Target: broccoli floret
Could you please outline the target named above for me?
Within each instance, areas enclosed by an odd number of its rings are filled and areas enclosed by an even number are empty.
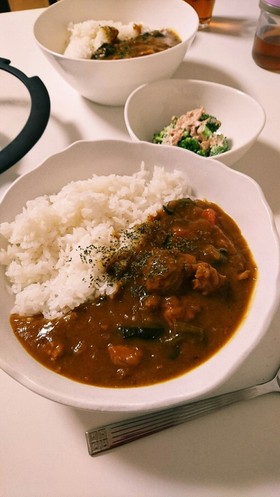
[[[170,129],[170,125],[165,127],[159,132],[154,134],[152,142],[156,144],[161,144],[164,140],[168,134],[168,133]]]
[[[172,118],[170,124],[166,126],[159,132],[154,134],[153,136],[152,143],[158,144],[162,144],[162,143],[171,130],[175,128],[178,119],[179,118],[175,116],[173,117]]]
[[[198,134],[203,136],[205,140],[209,140],[213,135],[213,132],[211,130],[208,126],[208,124],[204,124],[204,122],[197,130]]]
[[[193,138],[189,136],[187,136],[183,138],[178,142],[178,146],[185,149],[198,153],[198,152],[200,149],[200,144],[198,140]]]
[[[211,130],[212,133],[216,132],[220,127],[221,125],[221,121],[220,121],[215,117],[211,115],[207,114],[202,114],[200,118],[200,121],[207,121],[206,123],[207,127]]]
[[[166,135],[166,133],[164,129],[161,132],[157,133],[156,132],[153,136],[153,138],[152,142],[156,144],[161,144],[163,141]]]
[[[209,157],[209,149],[206,150],[201,148],[198,152],[197,150],[197,155],[199,155],[203,157]]]
[[[215,139],[216,137],[215,143],[211,144],[210,147],[210,156],[214,156],[225,152],[229,150],[229,144],[227,139],[224,135],[220,134],[222,135],[216,135]]]

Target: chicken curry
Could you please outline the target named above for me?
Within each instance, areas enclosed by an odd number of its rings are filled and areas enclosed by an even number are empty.
[[[82,383],[108,387],[132,387],[154,384],[182,375],[205,361],[218,351],[231,337],[247,312],[257,275],[257,268],[248,246],[235,222],[218,206],[210,202],[186,198],[170,202],[146,222],[135,227],[132,248],[123,246],[106,261],[106,270],[109,276],[118,282],[118,290],[114,297],[103,297],[97,301],[85,303],[61,318],[49,320],[41,316],[11,316],[11,325],[20,342],[34,358],[55,372]]]

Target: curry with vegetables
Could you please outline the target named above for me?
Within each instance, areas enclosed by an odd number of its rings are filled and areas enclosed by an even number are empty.
[[[12,314],[11,325],[17,337],[29,353],[37,360],[55,372],[80,382],[104,387],[133,387],[158,383],[186,373],[211,357],[229,340],[246,314],[257,276],[257,269],[249,248],[235,222],[218,205],[205,201],[186,198],[169,202],[154,216],[150,216],[146,223],[137,225],[131,233],[133,242],[112,253],[104,262],[108,276],[118,281],[118,290],[114,297],[103,297],[97,301],[85,303],[61,318],[49,320],[39,315],[29,317]]]
[[[182,41],[177,34],[170,29],[168,29],[149,31],[140,34],[134,38],[130,38],[125,40],[120,40],[118,37],[118,30],[113,27],[107,27],[110,31],[109,41],[102,44],[92,55],[92,59],[102,60],[125,59],[145,56],[161,52],[178,44]]]

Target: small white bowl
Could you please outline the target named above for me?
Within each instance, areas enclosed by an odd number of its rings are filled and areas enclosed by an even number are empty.
[[[124,110],[126,126],[130,136],[133,140],[152,141],[154,133],[158,132],[169,123],[173,116],[179,116],[190,110],[203,106],[207,113],[214,115],[222,124],[219,131],[228,138],[230,145],[230,150],[214,157],[230,167],[241,158],[250,148],[254,143],[264,127],[266,118],[264,110],[258,102],[250,96],[234,88],[212,82],[182,79],[168,79],[143,85],[134,91],[127,99]]]
[[[80,141],[44,161],[42,165],[22,176],[12,185],[0,203],[1,214],[0,222],[11,221],[27,201],[36,196],[59,191],[67,182],[90,178],[94,174],[131,174],[139,170],[141,161],[145,162],[146,169],[152,169],[156,163],[168,170],[178,169],[185,172],[194,195],[198,198],[205,198],[220,205],[238,224],[251,250],[258,268],[258,278],[248,313],[232,337],[222,349],[199,367],[177,378],[151,386],[134,388],[104,388],[85,385],[56,374],[35,361],[22,347],[10,328],[9,317],[14,298],[9,294],[5,285],[4,267],[0,266],[0,309],[1,321],[0,344],[0,367],[16,380],[38,394],[57,402],[84,409],[106,411],[142,411],[170,406],[192,400],[211,391],[225,380],[240,364],[258,343],[268,327],[279,299],[279,242],[272,214],[260,188],[253,179],[232,169],[213,159],[206,160],[190,152],[175,147],[154,145],[142,142],[106,140],[93,142]],[[0,246],[4,246],[4,241],[0,238]]]
[[[129,94],[141,84],[169,77],[173,74],[182,61],[193,40],[198,28],[199,19],[193,8],[181,0],[169,0],[165,3],[161,0],[61,0],[45,10],[37,19],[34,26],[34,32],[35,38],[41,50],[65,81],[86,98],[98,103],[108,105],[123,105]],[[131,22],[142,23],[152,29],[171,28],[180,36],[182,42],[171,48],[159,53],[130,59],[116,60],[102,60],[72,59],[62,55],[66,47],[67,35],[67,27],[69,22],[81,22],[88,20],[106,20],[119,21],[125,24]]]

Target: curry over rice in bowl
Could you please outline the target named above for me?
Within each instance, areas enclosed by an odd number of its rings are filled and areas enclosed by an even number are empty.
[[[54,3],[40,14],[34,23],[34,37],[40,49],[64,81],[81,95],[94,102],[105,105],[123,105],[131,92],[144,83],[171,77],[179,66],[190,48],[197,31],[199,22],[196,12],[189,4],[180,0],[169,0],[165,3],[160,0],[68,0]]]
[[[83,408],[109,410],[141,410],[161,407],[192,399],[213,389],[237,367],[264,333],[276,304],[279,273],[279,247],[271,213],[259,188],[253,180],[212,160],[208,163],[190,153],[169,147],[117,141],[85,142],[81,141],[48,159],[39,167],[16,182],[3,199],[1,209],[1,251],[0,260],[5,287],[1,292],[1,312],[5,319],[0,339],[1,347],[0,362],[3,369],[31,389],[53,400]],[[36,185],[31,199],[29,184]],[[254,224],[255,215],[258,219],[258,229]],[[269,252],[264,258],[264,245]]]

